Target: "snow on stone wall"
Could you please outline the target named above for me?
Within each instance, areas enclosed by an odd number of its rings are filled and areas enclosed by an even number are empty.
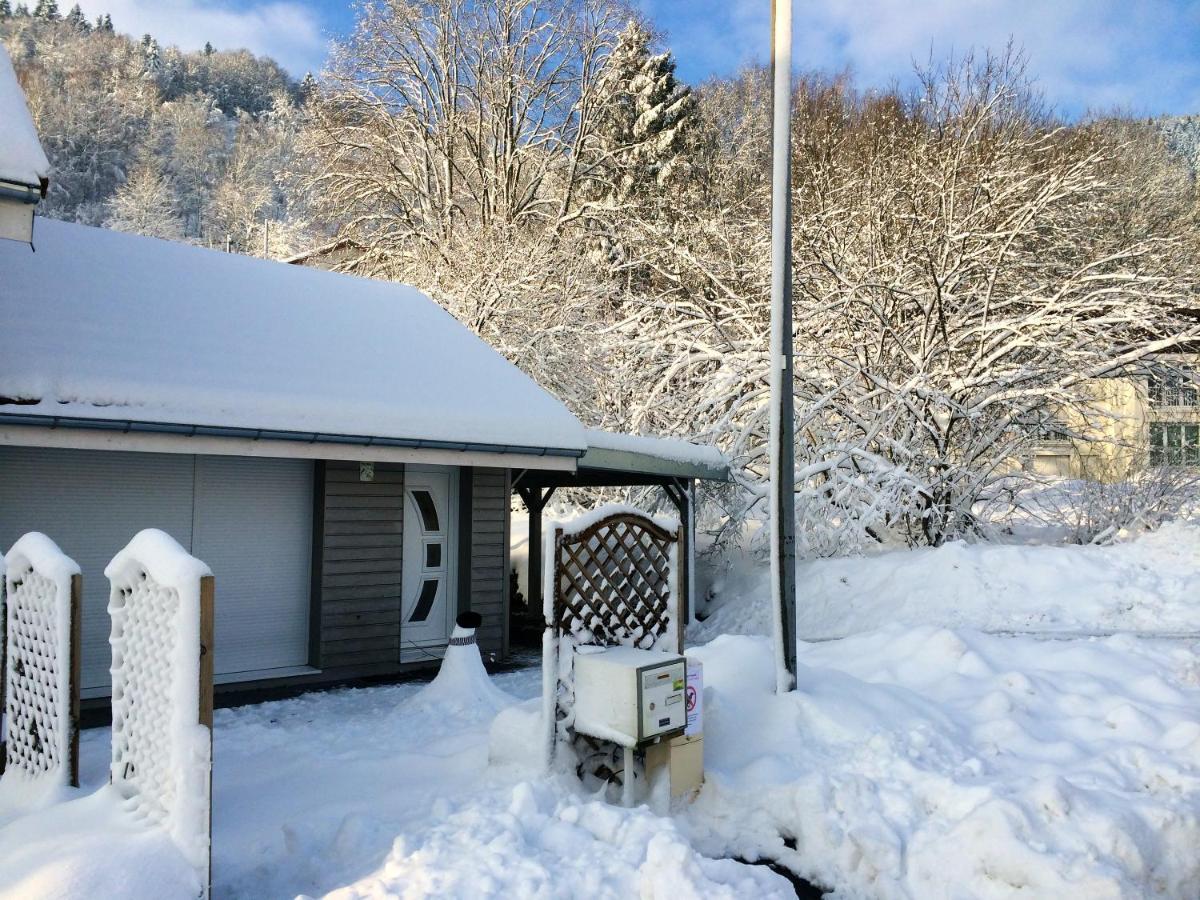
[[[72,578],[79,574],[79,568],[49,537],[33,531],[18,539],[4,559],[6,589],[5,714],[7,735],[5,781],[22,781],[30,790],[68,785],[74,780],[73,739],[76,729],[71,679],[72,643]]]
[[[191,863],[208,876],[211,734],[199,721],[200,691],[200,613],[201,579],[211,571],[164,532],[149,528],[139,533],[112,561],[104,572],[111,582],[109,612],[112,619],[112,783],[138,817],[166,829]]]

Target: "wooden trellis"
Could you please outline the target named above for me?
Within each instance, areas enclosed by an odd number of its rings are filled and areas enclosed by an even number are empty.
[[[550,752],[553,757],[560,740],[573,740],[573,657],[576,646],[628,646],[681,653],[683,645],[683,590],[678,554],[680,543],[679,527],[667,528],[646,516],[623,510],[604,516],[574,532],[569,526],[554,528],[545,593],[551,598],[547,619],[547,637],[544,664],[548,679],[547,716],[551,723]]]
[[[654,646],[679,621],[679,610],[672,605],[682,595],[673,558],[679,535],[663,528],[648,518],[629,513],[619,513],[606,517],[573,535],[558,527],[555,532],[554,629],[576,637],[576,643],[605,646],[628,645],[647,649]]]

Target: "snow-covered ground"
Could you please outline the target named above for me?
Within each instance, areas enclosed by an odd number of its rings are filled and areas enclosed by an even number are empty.
[[[797,575],[798,627],[801,637],[815,641],[897,625],[935,624],[991,631],[1020,631],[1087,634],[1119,631],[1152,634],[1200,634],[1200,522],[1173,522],[1133,539],[1108,546],[998,544],[953,542],[938,548],[889,551],[872,556],[814,560],[800,563]],[[719,578],[712,589],[720,598],[714,613],[692,635],[699,641],[728,633],[767,634],[771,625],[766,572],[763,565],[745,562]]]
[[[433,691],[416,684],[323,693],[217,713],[214,785],[215,897],[696,897],[791,896],[791,885],[765,867],[734,861],[772,858],[844,898],[1179,898],[1200,897],[1200,642],[1131,635],[1063,639],[982,632],[980,627],[1094,630],[1101,627],[1159,632],[1193,627],[1197,549],[1194,525],[1173,527],[1112,548],[966,546],[806,565],[800,605],[822,637],[853,629],[854,616],[867,624],[863,632],[800,646],[799,691],[777,697],[770,643],[761,635],[722,635],[688,651],[704,661],[706,785],[694,803],[684,808],[623,810],[586,793],[571,777],[538,772],[538,729],[506,736],[506,762],[489,762],[489,730],[497,711],[511,701],[467,677],[448,679]],[[26,818],[0,825],[0,896],[103,896],[70,883],[89,847]],[[123,879],[113,897],[166,896],[171,872],[165,852],[144,835],[121,837]],[[106,730],[92,730],[82,740],[84,795],[104,784],[108,749]],[[757,572],[715,618],[753,632],[762,578]],[[490,679],[515,702],[538,696],[541,674],[529,669]],[[130,864],[140,852],[160,866]]]

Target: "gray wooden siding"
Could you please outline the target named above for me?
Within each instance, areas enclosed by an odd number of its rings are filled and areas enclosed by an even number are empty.
[[[398,668],[401,606],[404,486],[403,465],[376,463],[374,482],[360,482],[358,462],[330,461],[326,462],[319,577],[321,594],[319,610],[320,632],[318,663],[323,670]]]
[[[509,470],[475,467],[473,471],[470,534],[471,546],[470,607],[482,615],[484,621],[477,635],[482,650],[494,652],[501,656],[507,655],[507,602],[509,559],[509,537],[508,532],[510,493]]]

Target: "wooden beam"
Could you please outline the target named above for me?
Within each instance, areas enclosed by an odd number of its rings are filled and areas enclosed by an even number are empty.
[[[207,728],[209,738],[209,770],[207,775],[208,787],[208,827],[207,874],[203,897],[211,897],[212,871],[212,761],[214,708],[213,693],[214,649],[214,611],[215,583],[213,575],[201,577],[200,588],[200,612],[199,683],[199,703],[198,718],[199,724]]]
[[[69,671],[69,725],[70,733],[69,756],[69,784],[73,787],[79,787],[79,733],[81,662],[82,578],[81,574],[73,574],[71,580],[70,592]]]

